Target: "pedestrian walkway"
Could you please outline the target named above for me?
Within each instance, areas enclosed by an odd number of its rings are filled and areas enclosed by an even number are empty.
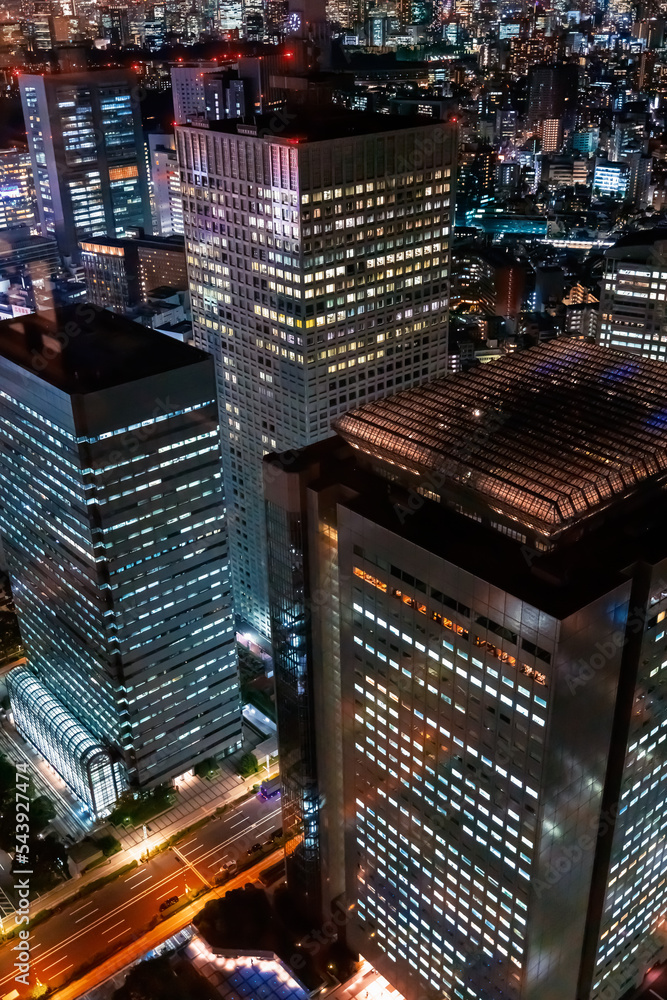
[[[167,811],[146,823],[146,836],[142,827],[128,831],[123,828],[111,827],[125,850],[140,847],[145,850],[148,843],[165,840],[174,833],[193,822],[193,813],[197,812],[200,817],[215,811],[219,806],[237,798],[265,776],[265,771],[248,779],[242,779],[236,772],[236,766],[241,755],[253,751],[262,738],[247,726],[244,731],[243,750],[221,761],[219,774],[211,778],[186,777],[177,782],[178,798],[176,804]]]
[[[29,764],[29,773],[38,794],[49,796],[58,814],[51,824],[58,835],[64,839],[79,840],[90,830],[94,823],[94,819],[76,798],[65,783],[34,748],[20,736],[5,717],[0,728],[0,750],[15,767],[19,764]]]

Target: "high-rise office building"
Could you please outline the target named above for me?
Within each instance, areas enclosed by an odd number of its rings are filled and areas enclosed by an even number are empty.
[[[128,313],[140,304],[145,303],[155,289],[168,287],[176,291],[187,291],[188,283],[183,238],[178,236],[166,238],[155,237],[127,240],[114,240],[102,238],[81,242],[81,259],[87,290],[87,300],[94,305],[119,313]]]
[[[153,226],[153,234],[165,237],[183,233],[182,201],[180,187],[180,177],[175,146],[174,134],[150,133],[148,137],[149,161],[149,180]]]
[[[602,281],[600,304],[599,342],[604,346],[618,348],[663,362],[667,360],[667,227],[639,231],[623,237],[605,252],[605,271]]]
[[[36,225],[37,208],[30,156],[26,149],[12,148],[0,150],[0,231],[17,227]]]
[[[449,275],[449,250],[456,156],[454,127],[442,124],[420,126],[405,118],[354,114],[327,117],[300,110],[298,116],[287,111],[282,119],[210,123],[210,128],[178,127],[177,140],[184,200],[184,221],[195,343],[215,356],[217,364],[235,604],[238,615],[267,636],[269,627],[261,458],[268,451],[300,446],[328,435],[331,419],[357,403],[436,376],[446,365]]]
[[[337,421],[338,437],[265,462],[284,827],[293,833],[288,846],[288,879],[295,889],[337,907],[346,938],[409,1000],[430,995],[474,1000],[601,1000],[635,987],[654,962],[665,958],[666,851],[667,711],[664,695],[667,547],[664,536],[667,435],[664,416],[667,368],[580,341],[559,341],[365,405]]]
[[[186,771],[199,760],[240,747],[241,723],[220,464],[219,428],[213,362],[200,351],[87,304],[0,323],[0,524],[28,665],[10,674],[11,704],[18,729],[41,752],[95,814],[105,813],[124,786],[152,787]]]
[[[611,162],[603,158],[596,158],[593,180],[593,195],[597,198],[610,198],[621,201],[625,199],[628,193],[630,178],[630,169],[626,163]]]
[[[204,89],[204,79],[207,74],[216,72],[220,69],[217,63],[204,62],[191,65],[184,65],[174,66],[171,71],[172,96],[174,112],[174,120],[176,124],[185,123],[192,116],[205,116],[206,108]]]
[[[76,257],[78,240],[94,236],[123,236],[138,228],[150,227],[150,208],[143,148],[143,134],[134,73],[122,70],[46,75],[21,75],[19,82],[37,197],[42,236],[55,235],[64,256]]]
[[[129,44],[130,40],[129,15],[128,7],[103,6],[99,8],[100,21],[100,25],[102,37],[108,39],[113,45],[120,46],[125,46]]]
[[[529,73],[529,115],[534,122],[544,118],[554,118],[561,119],[569,112],[574,110],[574,104],[577,94],[577,66],[569,64],[543,63],[532,66]]]

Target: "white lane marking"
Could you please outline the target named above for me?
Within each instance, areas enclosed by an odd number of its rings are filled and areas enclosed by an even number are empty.
[[[51,968],[52,968],[56,965],[58,965],[61,961],[66,960],[67,955],[62,957],[55,962],[48,966],[43,967],[42,971],[46,971]],[[71,968],[72,966],[71,964],[65,968]],[[66,970],[64,969],[59,971],[62,972]]]
[[[648,989],[650,990],[648,991],[660,1000],[665,1000],[662,996],[652,989]]]
[[[196,841],[190,841],[189,844],[195,844],[193,850],[196,850],[204,846]],[[182,854],[187,857],[192,851],[185,852],[182,847],[179,849]]]
[[[141,875],[148,875],[148,877],[153,877],[152,874],[148,873],[143,869],[125,879],[125,885],[131,881],[135,878]]]
[[[107,931],[119,926],[126,922],[123,920],[120,921],[108,927],[103,927],[99,929],[105,933],[107,932]]]
[[[129,929],[130,928],[126,928],[126,929],[120,932],[116,935],[108,939],[109,942],[116,940],[117,938],[122,937]]]
[[[132,888],[136,888],[144,884],[152,879],[152,875],[149,874],[147,877],[140,882],[135,883],[132,887]]]
[[[70,915],[73,915],[79,912],[94,904],[94,900],[90,900],[90,901],[74,910],[70,911]]]
[[[78,923],[88,919],[91,916],[95,913],[99,911],[99,908],[96,908],[75,921],[75,923]]]

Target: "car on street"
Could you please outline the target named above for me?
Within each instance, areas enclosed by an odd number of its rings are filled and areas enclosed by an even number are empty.
[[[259,842],[254,844],[248,849],[247,854],[251,856],[261,851],[263,846]]]

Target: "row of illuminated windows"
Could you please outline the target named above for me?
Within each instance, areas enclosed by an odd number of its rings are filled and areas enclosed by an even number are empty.
[[[414,839],[399,832],[381,813],[372,809],[357,798],[357,821],[359,834],[371,837],[371,833],[365,833],[365,824],[376,835],[373,840],[381,854],[387,854],[386,845],[388,841],[394,849],[393,860],[400,862],[400,856],[412,861],[418,868],[422,876],[431,880],[442,893],[420,881],[422,895],[431,891],[442,902],[444,891],[452,898],[457,898],[453,888],[457,887],[459,899],[463,900],[465,911],[479,907],[476,915],[482,920],[482,912],[495,922],[489,926],[496,927],[496,920],[502,922],[504,929],[512,934],[517,951],[521,948],[526,926],[526,904],[516,895],[471,860],[451,842],[447,843],[436,833],[436,839],[443,847],[425,850],[420,838],[422,829],[428,838],[434,835],[428,825],[413,814],[412,818],[418,827]],[[380,790],[380,795],[396,808],[397,802]],[[402,806],[400,811],[408,813]],[[384,804],[378,803],[380,809]]]
[[[40,423],[42,423],[51,428],[58,431],[60,435],[71,441],[75,440],[73,435],[60,425],[53,422],[43,415],[39,413],[9,394],[5,390],[0,390],[0,398],[3,398],[19,409],[27,413]],[[47,434],[48,439],[56,444],[61,444],[60,440]]]
[[[380,558],[372,556],[358,545],[353,545],[354,554],[363,558],[418,590],[466,617],[470,618],[472,613],[470,608],[455,599],[428,585],[423,581]],[[475,622],[514,644],[518,644],[519,638],[515,632],[485,616],[476,615]],[[521,644],[522,648],[541,659],[548,665],[551,661],[551,654],[546,650],[522,638]],[[383,592],[388,592],[388,585],[355,566],[353,572]],[[405,602],[408,603],[401,591],[390,590],[394,596],[402,596]],[[418,605],[418,610],[422,611],[422,606]]]
[[[497,774],[504,780],[509,779],[509,785],[525,791],[533,800],[538,798],[537,791],[504,768],[487,757],[471,744],[450,733],[448,729],[435,720],[430,718],[417,708],[404,704],[404,708],[415,716],[422,733],[424,726],[432,731],[428,738],[434,738],[438,733],[453,741],[461,754],[465,754],[474,759],[473,769],[481,768],[482,772],[486,769]],[[366,703],[365,711],[366,715],[355,714],[355,720],[361,725],[374,731],[376,727],[367,716],[374,719],[378,726],[386,726],[387,720],[381,713],[387,712],[398,721],[398,711],[387,704],[385,688],[367,675],[366,681],[377,693],[378,689],[383,694],[375,693],[355,683],[355,687],[378,711]],[[398,696],[389,690],[389,700],[398,703]],[[414,741],[414,745],[423,753],[423,736],[421,742]],[[463,781],[463,775],[452,769],[452,773],[458,780]],[[521,837],[525,844],[532,849],[533,843],[524,837]],[[482,788],[479,793],[488,800],[488,794]],[[409,743],[409,737],[403,732],[400,737]],[[396,733],[398,729],[390,722],[388,727]],[[447,784],[446,779],[441,776],[439,780]],[[419,758],[415,758],[421,766],[422,762]],[[433,769],[427,768],[433,773]],[[530,812],[534,812],[531,806]]]
[[[198,646],[204,643],[208,644],[213,640],[220,639],[229,634],[233,631],[233,623],[231,615],[224,618],[217,617],[215,621],[202,625],[197,628],[192,628],[192,622],[184,622],[178,628],[178,632],[186,631],[189,639],[188,646],[188,656]],[[148,631],[152,632],[148,645],[152,649],[154,645],[155,639],[168,634],[168,631],[154,635],[154,624],[132,633],[134,638]],[[129,652],[140,648],[145,643],[145,639],[128,647]],[[212,629],[218,630],[212,635],[207,635],[194,642],[194,637],[203,633],[208,633]],[[201,614],[198,620],[201,621]]]
[[[510,821],[493,813],[467,792],[472,791],[483,797],[490,804],[490,795],[470,778],[452,769],[451,774],[461,782],[465,781],[466,789],[440,775],[437,780],[445,782],[449,795],[439,789],[438,796],[449,804],[450,808],[462,813],[477,830],[467,827],[465,818],[462,823],[463,831],[528,881],[531,877],[524,867],[530,867],[533,859],[525,853],[526,847],[532,851],[533,842],[520,834],[519,829],[512,826]],[[383,762],[382,756],[386,755],[398,767],[398,758],[391,753],[392,746],[399,753],[398,742],[385,738],[385,745],[377,744],[368,734],[365,741],[374,749],[370,750],[355,742],[356,749],[397,779],[400,775]],[[434,793],[434,785],[425,780],[422,774],[414,772],[415,766],[420,769],[424,767],[424,760],[403,747],[399,750],[414,762],[410,765],[401,762],[400,767],[411,774],[411,781],[400,777],[401,782],[422,797],[422,793],[415,783],[423,780],[426,788]],[[508,809],[508,815],[520,826],[520,817],[512,809]],[[435,771],[427,765],[425,769],[435,779]],[[423,795],[428,805],[435,806],[434,801]],[[494,823],[501,828],[497,831],[488,823]],[[397,733],[397,728],[389,724],[389,729]],[[475,808],[477,814],[473,815],[468,807]],[[527,847],[517,843],[519,838]],[[368,727],[376,733],[376,726]],[[520,787],[518,779],[511,778]],[[446,811],[438,806],[439,811]],[[354,717],[360,722],[359,716]]]
[[[424,643],[415,640],[406,633],[402,633],[394,626],[389,625],[389,631],[409,645],[424,653],[431,659],[467,680],[480,689],[484,690],[511,710],[515,709],[525,718],[534,722],[541,727],[545,726],[545,719],[530,710],[518,700],[514,701],[506,694],[494,687],[499,678],[498,672],[491,666],[473,658],[472,663],[480,672],[485,671],[487,676],[482,678],[471,670],[466,670],[435,650],[426,647]],[[376,648],[360,636],[354,635],[354,642],[407,677],[415,677],[420,685],[425,683],[419,675],[419,668],[416,672],[398,663],[381,650]],[[513,690],[516,682],[510,677],[500,675],[500,681]],[[518,693],[530,700],[530,692],[518,684]],[[533,694],[533,698],[541,707],[546,707],[545,699]],[[461,650],[457,650],[456,655],[468,661],[468,654]],[[381,628],[387,628],[382,619],[374,619]],[[442,644],[453,652],[453,646],[444,639]],[[437,694],[437,688],[427,685],[431,693]],[[451,679],[445,675],[440,679],[447,682]],[[447,695],[445,699],[450,705],[452,700]]]
[[[77,443],[92,443],[103,440],[141,428],[153,425],[178,416],[195,411],[214,404],[216,400],[208,400],[191,406],[161,414],[134,424],[120,427],[114,429],[95,436],[90,436],[86,437],[82,436],[77,438]]]
[[[159,468],[164,468],[181,462],[186,458],[188,459],[203,456],[212,452],[217,452],[218,448],[217,443],[194,452],[190,452],[187,456],[182,456],[160,464]],[[105,530],[109,531],[114,530],[134,524],[163,511],[151,510],[145,512],[140,516],[136,518],[105,526]],[[127,491],[123,494],[119,494],[109,499],[116,499],[120,496],[137,492],[138,486],[132,491]],[[157,480],[140,487],[142,489],[155,485],[158,481]],[[157,499],[164,494],[157,494],[151,499]],[[172,509],[171,507],[163,510]]]
[[[485,649],[490,654],[502,662],[517,668],[522,673],[532,678],[542,685],[546,685],[546,678],[544,674],[527,664],[523,663],[518,664],[516,658],[487,640],[474,635],[473,640],[476,646]],[[415,609],[428,618],[429,614],[426,604],[400,590],[393,588],[357,567],[353,567],[353,573],[382,592],[399,600],[404,604]],[[430,619],[458,636],[466,642],[469,638],[469,631],[450,619],[436,612],[431,612]],[[461,654],[467,658],[467,654]]]

